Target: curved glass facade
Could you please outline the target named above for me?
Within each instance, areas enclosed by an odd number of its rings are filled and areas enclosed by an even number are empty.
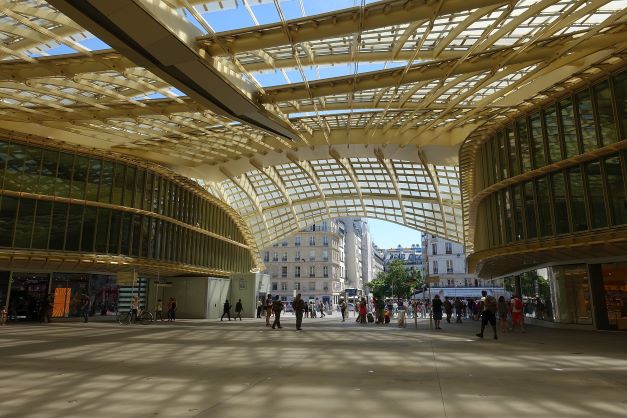
[[[482,197],[477,207],[475,249],[479,251],[528,240],[595,230],[627,224],[626,176],[627,160],[624,143],[627,130],[627,71],[623,71],[517,119],[482,144],[477,158],[475,180],[478,192],[493,186],[495,190]]]
[[[184,264],[227,272],[235,271],[248,272],[254,265],[254,259],[240,228],[230,214],[198,189],[164,170],[158,170],[105,156],[4,139],[0,141],[0,248],[46,250],[103,254],[145,258],[162,262]]]

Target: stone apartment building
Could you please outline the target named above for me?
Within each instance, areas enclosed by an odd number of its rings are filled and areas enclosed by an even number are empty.
[[[492,286],[495,284],[488,281],[480,279],[474,274],[469,274],[467,270],[465,249],[462,244],[450,241],[436,236],[432,234],[423,234],[422,238],[423,254],[423,266],[422,264],[423,277],[431,277],[436,276],[440,278],[439,283],[432,283],[431,287],[477,287]]]

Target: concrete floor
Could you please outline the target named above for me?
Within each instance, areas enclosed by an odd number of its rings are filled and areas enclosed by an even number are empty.
[[[14,324],[0,328],[0,417],[8,417],[196,417],[237,418],[408,417],[627,417],[627,333],[589,332],[530,328],[526,334],[505,334],[497,341],[474,338],[478,324],[470,321],[462,325],[444,324],[444,331],[428,331],[428,322],[421,320],[418,330],[392,327],[362,326],[332,318],[306,320],[303,332],[295,333],[293,317],[286,317],[283,330],[267,330],[258,319],[239,322],[193,321],[126,327],[111,323],[90,323]]]

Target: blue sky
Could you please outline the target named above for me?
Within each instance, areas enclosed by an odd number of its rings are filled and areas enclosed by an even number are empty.
[[[373,241],[381,248],[391,248],[400,245],[404,247],[408,247],[412,244],[421,244],[421,232],[390,222],[373,219],[368,219],[368,223]]]

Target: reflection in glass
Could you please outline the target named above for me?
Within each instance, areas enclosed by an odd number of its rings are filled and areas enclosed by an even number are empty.
[[[600,163],[596,161],[585,165],[587,181],[588,201],[590,212],[591,225],[593,229],[607,226],[607,222],[602,177],[600,169]]]
[[[611,329],[627,330],[627,263],[621,263],[601,264],[603,284],[608,319]]]
[[[522,165],[522,171],[523,173],[531,170],[531,157],[529,145],[529,139],[528,135],[527,122],[526,118],[522,118],[517,120],[516,124],[517,132],[517,137],[519,144],[520,154]]]
[[[514,133],[511,127],[507,127],[505,133],[506,131],[506,136],[509,148],[510,168],[512,177],[520,174],[520,166],[518,158],[518,147],[517,149]]]
[[[564,234],[570,232],[570,227],[568,215],[568,203],[566,197],[566,185],[563,172],[559,171],[552,174],[551,177],[551,182],[553,198],[553,205],[555,217],[556,234]]]
[[[545,125],[547,134],[547,139],[549,154],[549,162],[556,162],[562,160],[561,151],[561,144],[558,127],[557,116],[555,106],[551,106],[544,110]]]
[[[537,237],[537,229],[536,222],[538,218],[535,208],[535,203],[533,187],[533,181],[528,182],[524,183],[524,204],[526,223],[527,237],[528,239]]]
[[[617,128],[614,117],[614,113],[612,104],[611,91],[609,85],[609,81],[606,80],[592,88],[596,99],[597,115],[599,123],[599,131],[602,145],[605,146],[617,142],[618,139]]]
[[[523,223],[522,192],[522,188],[520,183],[512,188],[513,196],[513,213],[515,232],[515,240],[520,240],[524,239]]]
[[[541,114],[537,113],[532,115],[530,120],[531,124],[530,141],[533,154],[533,169],[543,167],[546,163],[544,145],[540,115]]]
[[[53,211],[51,228],[49,248],[55,250],[61,250],[64,248],[65,236],[67,220],[68,204],[57,202],[55,202],[53,206]]]
[[[569,169],[568,172],[570,191],[571,203],[571,211],[573,226],[573,231],[583,231],[588,229],[588,224],[586,214],[586,208],[583,185],[581,169],[578,165]]]
[[[621,126],[622,130],[622,138],[627,137],[627,71],[623,71],[613,79],[614,83],[614,90],[616,105],[618,116],[618,120]]]
[[[547,181],[547,177],[541,177],[536,180],[536,199],[538,211],[538,217],[537,217],[540,227],[540,236],[546,236],[551,235],[553,232],[552,227],[553,223],[551,220],[551,205]]]
[[[15,236],[13,246],[20,248],[30,248],[33,225],[35,210],[35,200],[27,199],[21,199],[19,205],[18,214],[15,232]]]
[[[52,211],[52,202],[41,200],[37,202],[37,205],[33,233],[32,244],[32,248],[41,249],[47,249],[48,245]]]
[[[625,194],[625,187],[620,157],[618,156],[611,157],[605,157],[604,162],[607,181],[607,187],[612,219],[612,223],[615,225],[627,224],[627,197]]]
[[[11,196],[2,196],[0,202],[0,246],[6,247],[10,247],[12,244],[15,225],[15,221],[17,213],[18,199]]]
[[[573,105],[571,99],[567,99],[560,101],[559,105],[565,149],[565,156],[568,158],[579,154],[579,150],[577,138],[576,128]]]
[[[578,115],[583,146],[583,151],[586,152],[591,151],[597,148],[596,133],[591,99],[588,90],[584,90],[576,95]]]
[[[554,299],[556,308],[555,315],[557,322],[565,323],[586,324],[592,324],[589,282],[587,272],[587,267],[584,263],[579,265],[557,266],[549,269],[549,278],[552,282],[553,286]]]

